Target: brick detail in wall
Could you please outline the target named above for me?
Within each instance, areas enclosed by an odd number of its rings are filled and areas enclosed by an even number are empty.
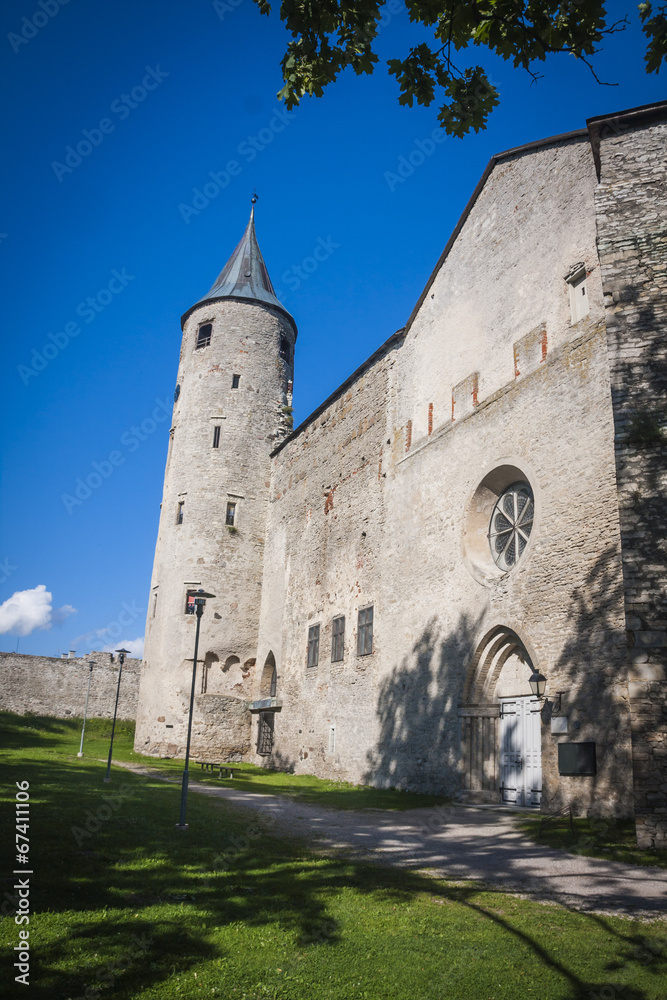
[[[452,420],[460,419],[470,414],[478,404],[478,387],[479,375],[475,371],[452,388]]]
[[[665,428],[667,389],[667,202],[664,149],[667,141],[667,123],[662,122],[645,129],[607,130],[600,140],[600,181],[596,194],[598,242],[605,306],[615,432],[615,455],[618,489],[630,684],[636,819],[639,846],[667,848],[667,503],[667,433]]]
[[[533,371],[547,358],[547,333],[546,324],[542,323],[513,344],[514,370],[515,378]]]

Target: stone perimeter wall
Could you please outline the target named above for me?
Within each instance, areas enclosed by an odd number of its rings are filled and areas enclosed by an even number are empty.
[[[667,461],[667,186],[665,182],[665,153],[667,146],[667,122],[635,123],[630,115],[619,121],[612,119],[594,131],[594,141],[599,142],[599,183],[596,193],[598,245],[602,274],[615,427],[616,470],[619,499],[632,722],[635,808],[639,846],[667,847]]]
[[[119,665],[111,653],[93,652],[87,656],[68,659],[1,652],[0,657],[0,709],[19,714],[29,713],[60,718],[83,716],[89,677],[89,661],[94,661],[88,708],[88,717],[113,718]],[[118,708],[118,719],[136,719],[141,659],[127,658],[123,666]]]

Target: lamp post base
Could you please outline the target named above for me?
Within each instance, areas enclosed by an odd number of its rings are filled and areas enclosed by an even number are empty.
[[[106,775],[103,779],[104,784],[105,783],[109,783],[112,781],[111,777],[106,777]]]
[[[175,828],[181,832],[187,832],[189,828],[189,824],[185,823],[186,824],[177,823],[176,825],[175,823]]]
[[[76,756],[80,758],[84,756],[82,752],[78,752]]]

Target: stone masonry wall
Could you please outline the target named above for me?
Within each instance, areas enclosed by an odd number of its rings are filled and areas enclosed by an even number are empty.
[[[0,709],[21,714],[29,713],[59,717],[83,717],[89,678],[89,661],[94,661],[87,714],[91,717],[112,718],[114,710],[119,665],[112,653],[94,652],[85,657],[67,659],[2,652],[0,656]],[[134,720],[136,716],[141,660],[128,658],[123,665],[117,718]]]
[[[282,710],[276,719],[274,763],[325,776],[458,795],[462,780],[461,705],[464,686],[476,652],[496,627],[512,628],[548,681],[552,710],[561,690],[565,731],[558,736],[542,725],[545,809],[571,804],[582,813],[632,814],[632,773],[612,415],[602,293],[595,243],[595,170],[589,144],[570,140],[512,156],[495,168],[407,331],[274,456],[265,561],[258,663],[275,654]],[[492,563],[487,539],[489,491],[480,490],[490,475],[529,481],[535,496],[535,523],[527,550],[515,570],[502,574]],[[596,742],[599,770],[596,776],[564,777],[557,772],[559,742]],[[590,315],[572,324],[565,275],[580,260],[587,266]],[[357,615],[370,604],[374,610],[373,654],[357,655]],[[331,663],[332,621],[345,614],[345,656]],[[306,666],[308,629],[320,625],[320,652],[317,667]]]
[[[619,499],[632,715],[635,803],[639,846],[667,846],[667,211],[667,184],[666,179],[667,125],[664,106],[651,123],[639,114],[590,123],[594,144],[598,146],[600,180],[596,194],[598,240],[605,304],[615,430],[615,449]]]

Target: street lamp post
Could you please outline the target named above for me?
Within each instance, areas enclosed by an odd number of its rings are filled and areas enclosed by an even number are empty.
[[[89,671],[89,676],[83,721],[80,746],[80,749],[77,755],[79,757],[83,757],[83,745],[88,704],[94,663],[93,659],[88,661]]]
[[[108,784],[111,780],[110,774],[116,719],[122,671],[125,657],[130,651],[122,648],[116,651],[119,655],[119,671],[116,694],[110,746],[107,765],[106,775],[103,780]]]
[[[186,591],[188,598],[194,598],[196,620],[196,628],[190,702],[185,762],[182,781],[180,813],[179,823],[175,827],[182,832],[187,831],[189,825],[185,822],[186,814],[187,799],[189,776],[189,761],[194,702],[198,651],[201,618],[203,614],[206,599],[215,597],[215,595],[206,592],[202,589]]]

